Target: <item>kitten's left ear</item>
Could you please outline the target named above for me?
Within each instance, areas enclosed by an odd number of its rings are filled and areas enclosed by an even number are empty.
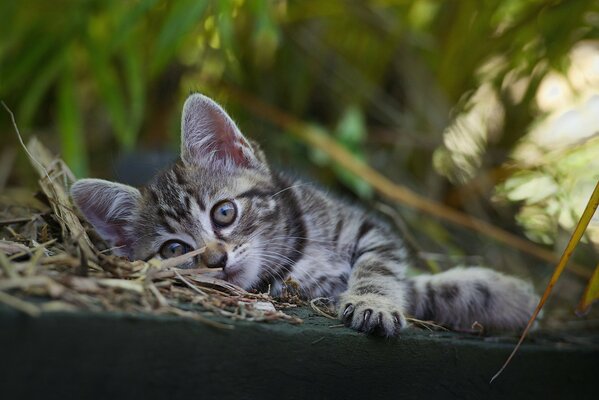
[[[142,197],[140,192],[135,188],[125,185],[98,179],[81,179],[74,183],[71,189],[71,195],[75,204],[104,240],[108,242],[110,246],[115,246],[114,254],[133,258],[133,246],[138,238],[132,230],[134,221],[138,213]]]
[[[260,168],[265,166],[256,154],[247,139],[243,136],[234,122],[221,106],[206,96],[197,93],[190,96],[184,104],[182,119],[181,157],[185,163],[208,165],[220,167],[245,168]]]

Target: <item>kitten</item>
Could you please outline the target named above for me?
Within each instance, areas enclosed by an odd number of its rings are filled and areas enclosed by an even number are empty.
[[[524,281],[481,267],[457,268],[438,274],[406,278],[406,269],[414,263],[404,243],[384,222],[309,185],[299,183],[271,169],[257,145],[244,137],[234,122],[218,104],[203,95],[193,94],[187,100],[183,108],[181,159],[169,169],[159,174],[145,187],[140,190],[124,185],[96,179],[82,179],[73,185],[71,193],[77,206],[97,231],[114,249],[115,253],[132,259],[171,258],[203,246],[207,249],[199,258],[208,267],[222,268],[221,277],[246,289],[269,290],[274,295],[280,294],[287,278],[297,282],[303,296],[309,298],[324,296],[337,299],[339,318],[345,325],[359,331],[393,337],[407,325],[406,316],[433,321],[456,330],[469,330],[476,321],[488,331],[509,331],[523,328],[534,308],[536,299],[531,286]]]

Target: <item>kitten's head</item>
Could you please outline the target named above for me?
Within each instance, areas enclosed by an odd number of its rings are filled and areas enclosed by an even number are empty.
[[[203,95],[194,94],[185,101],[182,118],[181,160],[171,168],[159,174],[142,190],[120,184],[96,179],[82,179],[73,185],[71,192],[74,202],[97,231],[113,248],[114,253],[133,259],[169,258],[206,246],[206,251],[200,256],[203,263],[210,267],[224,267],[223,278],[246,288],[254,287],[264,280],[264,265],[271,263],[273,250],[287,228],[275,222],[281,217],[281,208],[274,196],[277,187],[260,150],[243,136],[233,121],[219,105]],[[283,239],[280,246],[286,246]],[[186,266],[192,267],[195,261]]]

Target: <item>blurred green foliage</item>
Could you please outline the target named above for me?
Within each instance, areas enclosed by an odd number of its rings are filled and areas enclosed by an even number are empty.
[[[597,39],[599,31],[599,2],[584,0],[553,1],[490,0],[442,1],[426,0],[311,1],[257,0],[208,1],[188,0],[91,0],[21,1],[7,0],[0,2],[0,97],[12,107],[23,132],[50,131],[60,138],[60,151],[79,177],[88,174],[90,163],[96,172],[101,155],[119,149],[175,147],[180,106],[188,91],[200,90],[225,103],[251,135],[266,142],[267,151],[282,160],[289,156],[300,164],[307,157],[323,177],[338,177],[353,193],[366,198],[373,196],[369,185],[332,164],[315,149],[298,150],[297,143],[243,110],[230,95],[228,88],[236,88],[327,131],[358,158],[366,160],[392,178],[430,196],[449,201],[453,193],[465,190],[463,185],[489,178],[489,171],[502,168],[524,136],[544,115],[534,103],[540,84],[550,71],[567,71],[571,49],[582,40]],[[534,201],[521,195],[521,185],[541,186],[534,203],[557,195],[552,190],[563,189],[561,178],[550,182],[533,172],[521,171],[499,191],[528,207]],[[491,180],[479,196],[487,200],[501,180]],[[545,243],[550,229],[530,236]],[[0,120],[3,138],[10,131],[7,119]],[[568,169],[561,169],[558,176],[568,175]],[[485,108],[471,118],[476,107]],[[454,205],[468,209],[461,201]],[[519,95],[513,95],[517,83]],[[465,151],[466,142],[473,150]]]

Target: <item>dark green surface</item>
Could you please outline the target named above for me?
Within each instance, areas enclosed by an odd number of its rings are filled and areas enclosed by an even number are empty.
[[[319,398],[454,398],[458,399],[521,398],[592,398],[593,389],[599,382],[599,347],[587,337],[586,344],[550,343],[543,339],[526,344],[503,375],[491,386],[489,379],[505,359],[513,347],[513,341],[416,330],[405,332],[397,341],[367,337],[342,328],[329,328],[337,322],[299,311],[306,320],[300,327],[282,324],[237,323],[234,330],[228,331],[211,328],[200,323],[177,318],[102,314],[47,314],[35,319],[8,310],[0,310],[0,399],[37,398],[54,399],[170,398],[268,399]]]

